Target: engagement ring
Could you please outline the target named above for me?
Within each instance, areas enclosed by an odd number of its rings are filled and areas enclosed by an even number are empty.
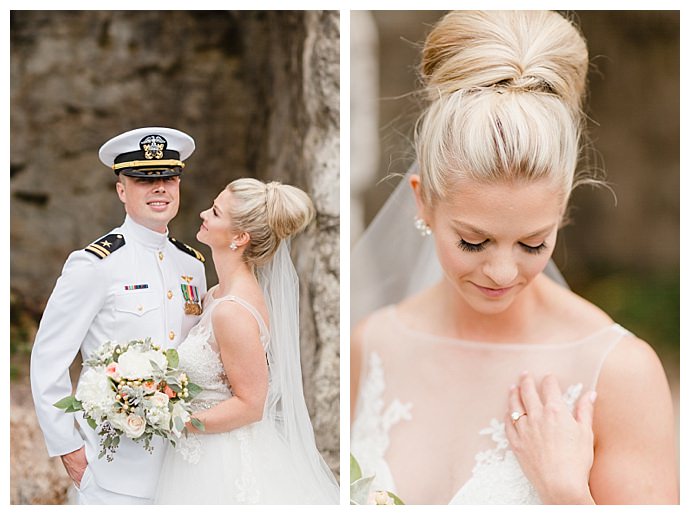
[[[528,415],[524,412],[523,412],[513,411],[510,416],[512,420],[513,425],[515,425],[519,419],[523,416]]]

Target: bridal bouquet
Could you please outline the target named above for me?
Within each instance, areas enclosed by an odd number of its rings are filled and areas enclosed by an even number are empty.
[[[204,430],[203,424],[191,416],[190,400],[201,391],[200,387],[190,382],[185,373],[178,369],[179,359],[176,350],[170,349],[163,351],[148,338],[144,340],[133,340],[123,344],[106,341],[84,364],[85,370],[80,379],[75,395],[66,397],[55,403],[54,406],[68,413],[82,411],[88,423],[101,437],[101,451],[98,458],[106,457],[107,461],[112,461],[122,435],[142,444],[147,451],[152,452],[151,439],[157,435],[171,442],[173,446],[182,435],[187,433],[185,425],[189,421],[200,430]]]
[[[371,476],[363,477],[362,470],[358,462],[352,454],[350,454],[350,505],[357,505],[367,504],[378,505],[401,505],[405,504],[399,497],[392,492],[385,490],[372,490],[372,486],[375,476]]]

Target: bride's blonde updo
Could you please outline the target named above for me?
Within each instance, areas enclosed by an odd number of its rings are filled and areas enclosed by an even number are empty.
[[[267,262],[272,257],[281,241],[305,229],[316,214],[312,201],[306,193],[298,188],[277,182],[266,183],[252,178],[242,178],[232,182],[225,188],[234,196],[230,213],[235,229],[249,233],[250,240],[243,254],[245,261],[255,266],[259,266]]]
[[[582,109],[588,65],[588,52],[583,36],[571,23],[554,11],[455,11],[440,20],[426,39],[421,67],[421,74],[429,105],[418,121],[415,136],[416,153],[420,167],[422,195],[427,204],[445,196],[459,180],[467,178],[480,181],[552,179],[561,189],[565,202],[574,186],[580,136],[584,120]]]

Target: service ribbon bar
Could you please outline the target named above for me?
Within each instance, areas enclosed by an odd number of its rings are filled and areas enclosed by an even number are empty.
[[[193,302],[198,304],[199,303],[200,303],[199,299],[198,290],[196,286],[189,285],[190,291],[190,296]]]
[[[191,302],[190,298],[189,289],[189,285],[183,284],[181,284],[181,290],[184,298],[187,303]]]

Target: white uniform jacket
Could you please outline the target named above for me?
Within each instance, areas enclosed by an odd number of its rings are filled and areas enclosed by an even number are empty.
[[[176,348],[198,319],[198,315],[185,314],[183,289],[189,285],[196,288],[200,301],[206,293],[206,280],[200,254],[178,242],[179,248],[164,234],[153,232],[126,217],[124,224],[85,249],[70,254],[46,306],[35,340],[31,357],[31,387],[36,410],[50,456],[64,455],[85,445],[86,457],[94,479],[99,486],[111,491],[139,497],[153,497],[166,443],[158,437],[153,439],[154,451],[151,455],[141,445],[123,437],[111,463],[99,457],[99,436],[88,425],[81,412],[67,414],[52,405],[73,392],[68,368],[79,350],[84,360],[106,340],[122,342],[149,337],[163,348]]]

